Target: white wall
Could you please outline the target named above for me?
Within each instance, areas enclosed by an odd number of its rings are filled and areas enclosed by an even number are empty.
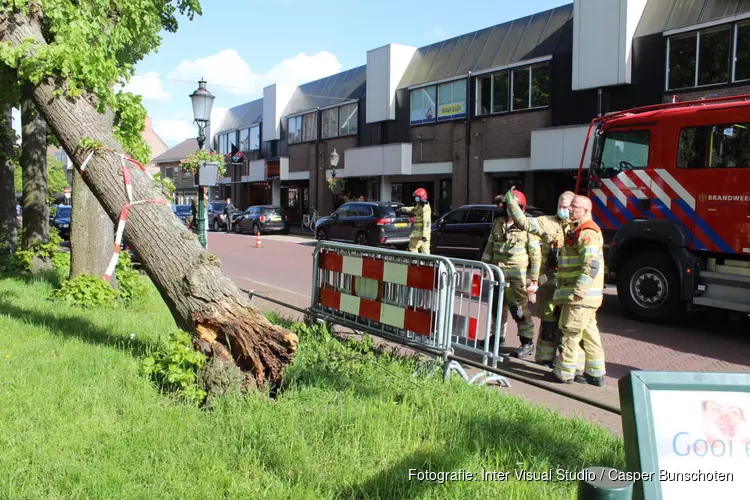
[[[395,96],[397,87],[415,52],[416,48],[398,44],[390,44],[367,52],[367,84],[366,123],[372,123],[396,119],[396,107]]]
[[[280,123],[281,117],[293,94],[297,87],[274,84],[263,88],[263,107],[262,142],[281,139]]]
[[[337,175],[344,177],[354,177],[386,175],[409,175],[412,171],[412,143],[399,143],[380,146],[374,146],[358,148],[350,148],[345,151],[345,169],[337,170]]]
[[[531,170],[578,170],[584,145],[589,126],[584,124],[579,126],[559,127],[541,129],[532,131],[531,140]],[[584,168],[588,168],[593,142],[593,136],[588,143]]]
[[[260,182],[265,181],[265,160],[257,160],[249,162],[249,175],[240,177],[242,182]]]
[[[483,169],[485,173],[508,172],[513,172],[526,171],[530,170],[530,158],[527,157],[523,158],[513,158],[491,159],[485,159],[483,163]]]
[[[625,84],[631,83],[631,68],[633,35],[643,13],[647,0],[574,0],[574,23],[572,89],[579,90]]]

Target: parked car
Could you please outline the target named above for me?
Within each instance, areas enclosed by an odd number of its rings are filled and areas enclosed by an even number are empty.
[[[174,204],[173,207],[173,211],[178,218],[188,227],[190,227],[190,223],[192,219],[192,208],[190,204]]]
[[[58,205],[55,214],[51,221],[53,226],[57,229],[62,239],[66,241],[70,239],[70,231],[72,212],[72,206],[68,205]]]
[[[495,217],[502,216],[502,212],[493,204],[479,204],[477,205],[465,205],[450,211],[435,222],[432,227],[431,253],[443,256],[476,260],[480,260],[488,239]],[[540,209],[529,205],[526,210],[526,214],[533,217],[545,215]]]
[[[208,211],[208,218],[207,220],[208,228],[214,231],[218,231],[226,228],[226,218],[224,215],[224,210],[226,206],[226,202],[213,202],[209,204]],[[230,217],[235,214],[238,215],[243,212],[236,209],[230,213]]]
[[[315,233],[318,240],[334,240],[352,242],[361,245],[377,246],[382,245],[392,245],[402,247],[408,246],[409,238],[412,231],[414,218],[399,213],[402,204],[393,202],[350,202],[344,204],[329,216],[318,219],[315,226]]]
[[[233,219],[233,230],[238,233],[248,232],[255,234],[259,232],[262,234],[272,232],[283,232],[283,234],[289,234],[290,228],[288,220],[288,216],[280,206],[263,205],[249,207],[242,213]]]

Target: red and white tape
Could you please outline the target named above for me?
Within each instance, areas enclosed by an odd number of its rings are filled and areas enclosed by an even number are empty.
[[[119,258],[125,226],[129,212],[132,206],[145,203],[168,204],[167,200],[162,198],[133,201],[133,193],[130,173],[126,162],[134,163],[153,180],[153,177],[141,163],[128,155],[120,153],[109,148],[101,147],[99,149],[111,152],[121,157],[122,174],[128,200],[128,202],[122,210],[118,222],[115,238],[113,255],[107,268],[104,275],[104,281],[110,281],[115,271]],[[84,174],[87,166],[93,155],[98,150],[93,150],[88,155],[80,167],[80,173]]]

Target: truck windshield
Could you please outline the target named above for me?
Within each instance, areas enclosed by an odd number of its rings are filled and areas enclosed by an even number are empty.
[[[606,178],[613,177],[625,170],[645,169],[648,163],[650,140],[650,130],[633,130],[631,131],[605,132],[598,139],[598,143],[594,150],[599,157],[594,159],[592,166],[599,177]]]

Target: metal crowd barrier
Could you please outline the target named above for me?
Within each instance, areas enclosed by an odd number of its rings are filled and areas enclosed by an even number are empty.
[[[454,277],[454,298],[449,305],[452,320],[450,340],[452,349],[468,351],[482,356],[482,365],[498,368],[498,362],[502,362],[507,358],[499,353],[500,339],[506,332],[500,333],[504,288],[509,285],[504,282],[503,272],[498,266],[477,261],[451,258],[456,270]],[[448,363],[447,372],[456,371],[470,384],[496,381],[505,386],[510,387],[510,381],[504,376],[483,371],[470,377],[458,361],[453,360]],[[492,312],[493,300],[497,320],[493,330]],[[494,341],[490,343],[493,333]]]
[[[498,380],[502,385],[510,386],[509,380],[501,375],[482,372],[470,378],[458,360],[448,360],[456,347],[482,355],[482,366],[495,368],[505,358],[499,354],[499,326],[505,282],[502,271],[496,266],[479,262],[373,247],[330,242],[318,242],[313,253],[313,283],[311,310],[317,316],[356,330],[364,331],[400,344],[417,348],[435,356],[429,370],[441,363],[445,378],[455,370],[469,383],[485,383]],[[497,294],[496,310],[495,343],[490,347],[491,307],[493,294]]]

